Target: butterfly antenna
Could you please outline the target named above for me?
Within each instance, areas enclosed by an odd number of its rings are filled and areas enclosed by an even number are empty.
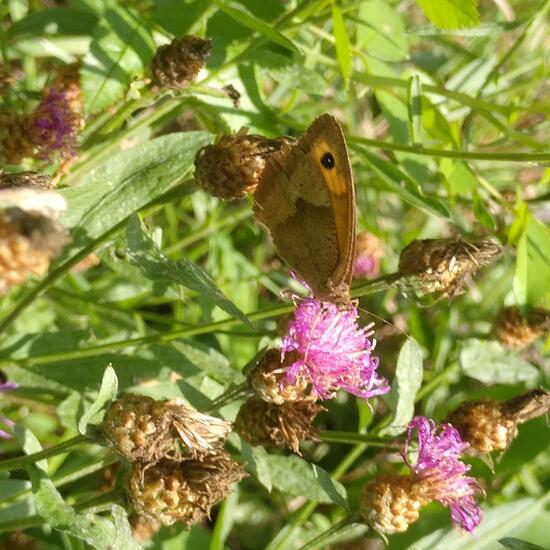
[[[365,314],[373,317],[385,325],[393,328],[399,333],[404,336],[409,340],[412,340],[412,337],[403,330],[398,327],[393,323],[379,316],[364,308],[358,307],[358,311]]]

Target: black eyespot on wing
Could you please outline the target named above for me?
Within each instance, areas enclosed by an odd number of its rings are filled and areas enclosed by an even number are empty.
[[[327,169],[332,169],[335,165],[335,160],[332,154],[328,152],[326,153],[325,153],[321,159],[321,164]]]

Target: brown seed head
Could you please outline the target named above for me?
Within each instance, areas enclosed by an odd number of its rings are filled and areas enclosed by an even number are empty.
[[[0,295],[6,294],[11,287],[21,284],[32,274],[42,275],[47,271],[50,261],[58,255],[67,241],[66,231],[57,219],[66,206],[64,199],[53,191],[42,191],[26,188],[0,190]]]
[[[25,158],[32,156],[34,147],[29,137],[29,127],[27,118],[11,111],[5,110],[0,110],[0,163],[6,165],[14,165],[18,164]]]
[[[172,40],[170,44],[162,46],[158,49],[151,63],[152,78],[154,86],[161,89],[182,89],[188,86],[190,82],[194,80],[209,58],[212,47],[212,40],[191,36],[186,36]]]
[[[262,136],[247,133],[247,129],[243,128],[237,133],[221,137],[216,144],[203,147],[197,154],[195,161],[195,181],[197,185],[213,196],[229,200],[244,198],[246,194],[255,190],[264,167],[266,157],[278,150],[285,143],[290,143],[291,138],[268,139]]]
[[[134,463],[129,478],[128,490],[130,499],[137,513],[165,525],[170,525],[179,520],[188,526],[209,516],[212,506],[224,499],[230,492],[233,484],[241,480],[246,475],[243,466],[233,460],[229,454],[222,450],[198,460],[188,460],[181,462],[162,460],[153,466]]]
[[[513,306],[504,308],[500,311],[493,328],[494,335],[501,343],[510,348],[519,348],[527,346],[533,342],[541,335],[550,333],[550,311],[544,309],[538,308],[533,309],[524,316],[517,307]]]
[[[295,361],[295,353],[287,353],[284,359],[284,361],[278,349],[270,349],[263,355],[254,369],[250,374],[249,380],[253,388],[259,397],[263,400],[270,403],[281,404],[288,402],[311,400],[308,390],[309,384],[303,377],[298,377],[295,384],[283,384],[281,383],[286,371],[286,367]]]
[[[255,396],[248,399],[241,407],[235,421],[235,430],[248,442],[253,445],[261,445],[277,448],[288,448],[299,455],[299,442],[306,440],[317,440],[318,430],[313,426],[313,422],[317,415],[326,409],[318,403],[303,401],[285,403],[280,405],[266,402]]]
[[[470,242],[459,239],[426,239],[413,241],[402,250],[399,261],[399,272],[403,279],[399,284],[407,288],[413,288],[421,295],[437,292],[441,292],[443,296],[451,298],[463,292],[462,285],[466,276],[473,273],[479,268],[490,264],[502,253],[501,245],[492,240],[486,239],[474,242]]]
[[[177,400],[156,401],[149,397],[129,394],[121,397],[109,407],[104,420],[104,431],[109,441],[118,452],[130,460],[140,460],[150,463],[165,458],[178,461],[188,458],[197,458],[216,451],[223,446],[231,425],[223,420],[203,414],[187,407]]]
[[[418,519],[420,508],[429,502],[413,479],[407,476],[390,474],[380,476],[368,482],[363,489],[359,504],[359,510],[364,521],[373,528],[388,535],[406,531],[410,525]]]

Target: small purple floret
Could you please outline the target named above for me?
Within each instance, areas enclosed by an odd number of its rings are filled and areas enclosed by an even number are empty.
[[[335,396],[337,390],[342,389],[352,394],[365,399],[386,393],[391,389],[385,379],[377,373],[379,358],[372,355],[376,342],[370,339],[369,327],[361,328],[357,325],[358,313],[355,307],[345,311],[339,310],[334,304],[322,302],[315,299],[305,299],[297,307],[294,318],[289,324],[288,334],[283,338],[281,349],[282,356],[295,351],[297,358],[287,369],[283,383],[295,384],[299,376],[311,384],[312,394],[315,398],[329,399]]]
[[[460,460],[463,452],[470,445],[461,439],[459,432],[450,424],[443,424],[437,427],[433,420],[418,415],[409,424],[406,443],[402,455],[411,472],[418,480],[428,483],[431,496],[450,508],[453,524],[462,530],[471,531],[478,526],[482,518],[482,513],[473,496],[481,491],[475,479],[465,475],[471,468]],[[407,455],[409,446],[415,429],[418,433],[418,455],[414,464],[410,462]]]
[[[379,272],[380,266],[380,259],[374,256],[370,255],[358,255],[355,261],[353,271],[354,276],[357,277],[372,278],[377,276]]]

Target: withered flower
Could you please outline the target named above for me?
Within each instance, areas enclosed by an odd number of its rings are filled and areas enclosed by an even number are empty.
[[[231,424],[218,418],[203,414],[186,406],[179,400],[170,400],[156,401],[150,397],[128,394],[121,397],[111,404],[105,416],[103,427],[106,437],[115,450],[130,460],[139,460],[149,463],[153,463],[163,458],[177,461],[192,458],[198,458],[210,453],[216,452],[218,448],[222,447],[229,432]]]
[[[66,231],[58,220],[66,207],[66,201],[57,192],[25,188],[0,189],[0,295],[6,294],[10,288],[24,282],[30,274],[41,275],[47,271],[50,261],[58,255],[67,241]]]
[[[153,85],[161,89],[182,89],[186,87],[193,81],[204,66],[210,55],[212,47],[211,40],[189,35],[174,39],[171,43],[160,47],[152,59],[151,66]]]
[[[318,403],[307,401],[288,402],[281,404],[268,403],[256,396],[252,396],[242,405],[235,421],[235,430],[250,444],[284,449],[289,448],[295,453],[300,454],[299,447],[300,442],[307,440],[317,441],[318,430],[312,424],[317,415],[326,409]]]
[[[195,183],[211,195],[220,198],[230,200],[244,198],[246,194],[255,190],[262,172],[265,166],[265,159],[283,146],[283,144],[292,142],[292,138],[269,139],[259,135],[247,134],[247,128],[242,128],[239,132],[221,137],[215,144],[204,147],[198,152],[195,161]]]
[[[534,418],[550,413],[550,392],[542,389],[535,389],[520,395],[510,400],[501,402],[487,399],[479,401],[468,401],[461,404],[447,419],[459,432],[464,440],[470,444],[472,450],[478,453],[487,453],[497,450],[501,451],[506,450],[518,433],[518,425]]]
[[[19,114],[5,109],[0,111],[0,162],[5,165],[14,165],[18,164],[25,158],[32,156],[34,147],[29,137],[28,118]]]
[[[532,343],[541,335],[550,333],[550,311],[540,308],[531,309],[524,316],[518,307],[513,306],[503,308],[496,319],[493,329],[494,335],[501,343],[510,348],[521,348],[527,346]]]
[[[128,486],[130,501],[138,514],[159,522],[163,525],[170,525],[180,520],[187,526],[209,517],[211,508],[226,497],[231,491],[233,484],[241,480],[246,475],[243,466],[232,459],[228,453],[220,450],[199,460],[187,460],[183,462],[176,462],[163,459],[155,465],[144,465],[135,462],[130,473]]]
[[[398,270],[401,277],[398,285],[406,289],[410,288],[415,290],[419,295],[424,295],[439,292],[445,297],[451,298],[464,292],[462,286],[465,278],[481,267],[489,265],[502,253],[502,247],[497,242],[487,239],[471,242],[460,239],[447,238],[449,239],[436,239],[414,240],[401,251]]]
[[[356,256],[353,271],[353,275],[356,279],[369,278],[373,278],[378,275],[380,267],[380,263],[383,253],[382,242],[374,235],[366,230],[357,235],[356,240]]]

